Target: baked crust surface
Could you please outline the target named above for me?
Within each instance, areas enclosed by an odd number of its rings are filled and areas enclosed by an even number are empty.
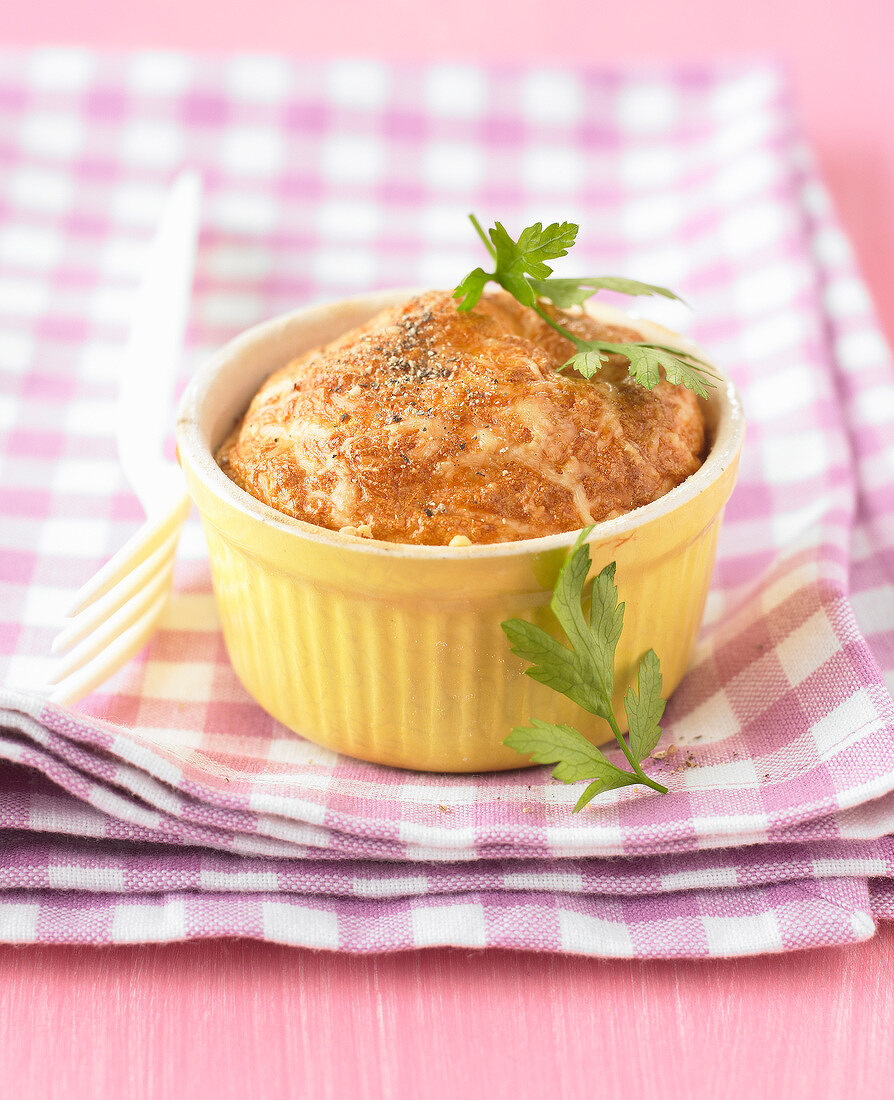
[[[336,341],[298,357],[268,378],[216,458],[224,471],[245,491],[283,513],[323,527],[399,543],[444,545],[458,536],[474,543],[494,543],[550,535],[608,519],[657,499],[699,469],[706,446],[705,423],[698,401],[688,389],[662,381],[650,392],[628,378],[624,359],[608,364],[592,381],[558,368],[574,353],[571,343],[503,291],[484,297],[471,313],[459,313],[449,292],[433,291],[388,309]],[[602,324],[587,315],[555,310],[563,325],[581,337],[619,342],[641,338],[634,329]]]

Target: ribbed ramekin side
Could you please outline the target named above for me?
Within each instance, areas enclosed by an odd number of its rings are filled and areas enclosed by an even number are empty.
[[[205,525],[214,587],[226,646],[235,671],[249,692],[272,714],[302,734],[311,730],[325,729],[327,692],[325,655],[316,644],[307,645],[313,634],[308,621],[313,612],[301,590],[288,583],[285,576],[267,569],[250,556],[236,549],[211,526]],[[293,718],[300,715],[300,725],[295,726]]]
[[[351,756],[409,769],[472,772],[518,767],[525,761],[501,743],[514,726],[528,724],[533,717],[574,726],[598,742],[609,735],[607,725],[523,674],[527,664],[512,654],[499,623],[518,614],[549,626],[548,590],[532,609],[530,596],[465,601],[427,599],[412,591],[400,600],[325,589],[271,567],[232,545],[209,524],[207,531],[213,576],[225,638],[235,670],[251,694],[275,717],[306,738]],[[697,536],[651,565],[631,567],[618,576],[620,596],[626,603],[624,629],[618,651],[615,711],[623,718],[623,696],[646,649],[654,647],[661,660],[666,695],[682,678],[696,637],[710,575],[719,520],[717,516]]]
[[[618,651],[616,667],[617,687],[615,698],[616,714],[624,715],[623,698],[628,682],[635,685],[639,661],[648,649],[653,649],[659,657],[663,679],[662,690],[666,698],[676,687],[685,673],[697,638],[710,581],[720,523],[719,514],[693,539],[658,562],[619,579],[620,598],[625,602],[624,629]]]
[[[209,524],[206,531],[223,632],[233,666],[248,691],[275,717],[306,738],[351,756],[418,770],[475,771],[523,766],[524,760],[501,744],[514,725],[526,723],[534,713],[555,721],[571,721],[573,705],[524,676],[524,663],[511,655],[499,623],[519,610],[498,601],[442,606],[416,597],[386,601],[324,591],[269,567],[233,546]]]

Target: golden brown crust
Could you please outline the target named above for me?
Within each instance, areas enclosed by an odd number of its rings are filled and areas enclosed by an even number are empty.
[[[477,543],[494,543],[559,533],[616,516],[660,497],[699,468],[705,446],[705,425],[693,393],[662,380],[651,393],[627,377],[624,359],[609,365],[592,381],[557,369],[573,352],[572,345],[533,312],[502,292],[484,298],[471,313],[459,313],[449,292],[430,292],[388,309],[335,342],[297,358],[265,381],[240,425],[218,454],[220,465],[241,488],[280,511],[321,526],[400,543],[447,544],[458,535]],[[617,341],[638,339],[636,331],[602,324],[585,315],[561,314],[562,322],[583,338]]]

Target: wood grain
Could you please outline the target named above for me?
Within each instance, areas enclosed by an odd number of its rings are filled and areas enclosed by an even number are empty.
[[[894,1069],[894,926],[883,926],[878,938],[858,947],[752,959],[690,963],[606,961],[494,952],[431,951],[372,958],[355,958],[239,941],[129,948],[0,948],[0,1095],[21,1100],[190,1097],[343,1099],[484,1097],[493,1100],[533,1097],[592,1098],[656,1096],[674,1099],[761,1097],[891,1097]]]

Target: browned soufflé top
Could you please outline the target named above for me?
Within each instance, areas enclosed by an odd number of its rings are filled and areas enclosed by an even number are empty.
[[[706,444],[705,423],[698,401],[688,389],[662,381],[650,392],[626,376],[626,361],[618,357],[591,380],[560,368],[575,348],[536,314],[501,291],[483,298],[470,313],[460,313],[449,293],[433,291],[381,312],[365,325],[316,350],[303,354],[269,377],[217,457],[222,469],[245,491],[283,513],[326,528],[393,542],[432,545],[506,542],[568,531],[616,516],[661,497],[700,467]],[[634,329],[603,324],[583,313],[553,311],[560,323],[581,338],[622,342],[642,338]]]

